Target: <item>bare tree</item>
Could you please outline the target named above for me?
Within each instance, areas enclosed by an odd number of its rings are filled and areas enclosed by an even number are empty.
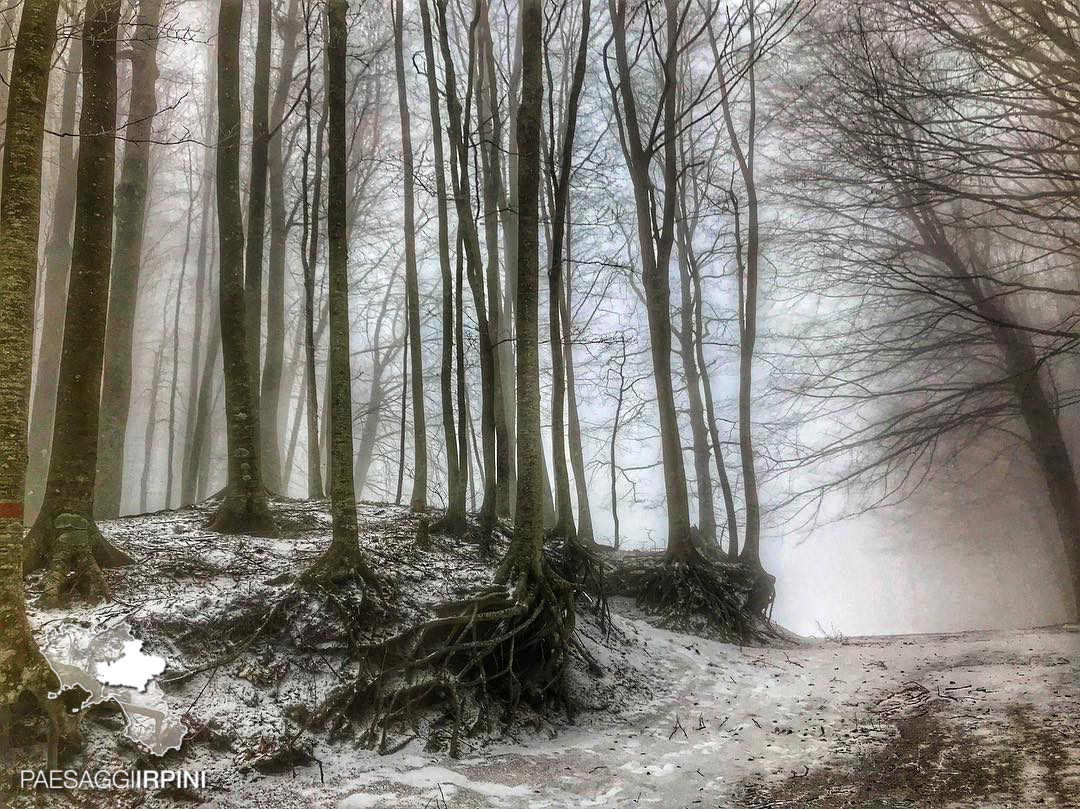
[[[116,229],[109,295],[101,405],[101,426],[98,441],[98,464],[95,498],[95,515],[102,519],[114,518],[120,514],[125,452],[125,438],[131,401],[133,337],[146,222],[152,130],[157,108],[156,85],[158,75],[157,54],[162,7],[161,0],[141,0],[131,34],[132,80],[120,180],[116,190]]]
[[[404,191],[403,195],[404,215],[406,306],[407,310],[407,341],[412,370],[413,458],[413,489],[409,506],[415,511],[425,511],[427,506],[427,444],[423,378],[424,374],[420,324],[420,303],[416,265],[414,177],[410,116],[408,112],[404,60],[403,35],[404,20],[403,0],[398,0],[394,14],[394,30],[395,64],[401,131]]]
[[[218,23],[217,83],[218,99],[218,139],[215,174],[220,246],[219,271],[219,302],[222,354],[224,362],[225,399],[228,451],[228,477],[224,497],[210,523],[210,527],[221,532],[272,535],[277,530],[270,512],[259,466],[259,420],[257,391],[252,389],[253,377],[249,366],[257,359],[249,356],[248,347],[243,269],[244,238],[240,191],[240,33],[243,8],[241,0],[221,0]]]
[[[120,7],[118,0],[93,0],[87,8],[83,31],[83,101],[79,127],[80,141],[73,253],[65,319],[53,443],[44,501],[27,541],[25,563],[28,570],[47,567],[42,599],[56,604],[74,589],[90,600],[104,598],[109,593],[99,566],[127,564],[131,558],[110,544],[93,523],[94,486],[99,425],[99,400],[105,337],[106,303],[111,257],[116,118],[116,46]]]

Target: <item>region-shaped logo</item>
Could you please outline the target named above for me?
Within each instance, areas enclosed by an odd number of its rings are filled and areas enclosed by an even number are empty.
[[[160,688],[153,678],[165,670],[164,658],[142,652],[142,642],[134,638],[128,625],[123,622],[107,628],[91,628],[71,623],[66,623],[47,632],[41,651],[61,683],[60,691],[49,695],[56,699],[62,692],[78,687],[90,694],[80,706],[79,711],[110,700],[122,708],[126,721],[125,736],[159,756],[180,747],[187,729],[178,716],[171,711]]]

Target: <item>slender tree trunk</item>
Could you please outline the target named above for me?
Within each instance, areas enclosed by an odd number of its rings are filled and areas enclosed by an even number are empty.
[[[58,377],[56,373],[62,348],[64,313],[72,250],[71,240],[75,209],[75,182],[57,182],[52,208],[51,234],[45,248],[44,275],[39,294],[42,317],[34,377],[32,405],[30,411],[29,460],[26,475],[27,516],[37,515],[43,497],[50,453]],[[72,135],[58,138],[58,178],[71,178],[76,174],[77,156],[76,123],[82,55],[82,40],[74,37],[69,44],[61,103],[60,131]]]
[[[643,147],[625,37],[626,0],[609,0],[623,109],[623,124],[626,130],[626,158],[634,189],[638,237],[642,263],[642,280],[646,301],[661,440],[668,525],[667,557],[672,560],[685,561],[696,555],[690,523],[688,494],[671,367],[671,347],[669,265],[674,234],[676,190],[678,172],[676,145],[677,134],[676,103],[678,92],[677,72],[679,11],[675,0],[665,0],[665,24],[664,87],[662,115],[663,187],[660,221],[654,223],[653,209],[656,192],[651,177],[652,150]]]
[[[269,145],[269,94],[272,35],[271,26],[272,0],[258,0],[257,5],[255,56],[253,91],[251,155],[249,168],[247,232],[244,259],[245,326],[248,363],[251,378],[250,387],[254,401],[258,407],[257,397],[260,390],[260,372],[263,288],[263,265],[266,216],[267,180]],[[260,418],[260,449],[266,431],[277,425],[263,423]]]
[[[696,331],[695,338],[697,362],[701,375],[706,416],[717,474],[724,500],[727,531],[727,554],[730,559],[737,559],[739,551],[738,524],[733,489],[728,475],[718,428],[711,382],[703,347],[705,338],[701,283],[691,249],[690,254],[691,259],[690,264],[695,291],[695,315]]]
[[[403,491],[405,465],[407,417],[409,389],[408,381],[409,369],[409,345],[408,330],[406,329],[403,338],[402,373],[401,381],[402,387],[399,432],[399,448],[398,471],[394,502],[400,505]],[[362,486],[360,490],[362,496]]]
[[[362,493],[373,458],[386,395],[383,383],[383,378],[387,368],[393,360],[394,347],[390,346],[384,353],[381,343],[384,323],[390,308],[393,286],[388,284],[383,297],[374,330],[375,340],[372,350],[373,360],[371,374],[370,393],[363,414],[363,424],[359,442],[355,455],[354,480],[358,494]]]
[[[413,489],[409,506],[415,511],[425,511],[427,507],[427,443],[424,398],[422,345],[420,335],[420,309],[415,238],[415,214],[413,164],[410,117],[407,102],[403,41],[403,0],[398,0],[395,10],[394,25],[395,61],[402,144],[405,257],[405,274],[408,346],[412,367],[412,402],[413,424]]]
[[[207,69],[210,85],[204,123],[204,136],[208,144],[203,153],[202,170],[203,198],[200,219],[194,301],[195,306],[192,334],[192,357],[188,376],[184,458],[181,480],[180,505],[187,505],[195,502],[198,492],[198,477],[199,459],[197,437],[205,432],[205,420],[210,412],[209,385],[206,374],[213,373],[220,342],[217,336],[217,318],[214,314],[214,326],[206,337],[207,353],[214,353],[213,361],[203,363],[202,358],[205,304],[210,295],[209,291],[212,260],[208,257],[213,248],[210,242],[210,225],[214,208],[213,156],[214,114],[216,95],[215,72],[208,63]],[[204,403],[203,388],[207,391]]]
[[[179,385],[180,371],[179,356],[180,336],[185,284],[189,263],[193,226],[194,212],[199,193],[193,185],[193,167],[189,165],[187,175],[189,193],[184,234],[184,247],[181,260],[181,269],[177,286],[174,304],[172,330],[173,334],[168,424],[169,426],[165,496],[165,508],[172,507],[173,501],[175,466],[175,448],[178,429],[177,418],[177,403],[179,395]]]
[[[570,458],[573,471],[577,497],[578,515],[577,531],[579,539],[588,542],[595,541],[592,523],[586,470],[583,454],[582,434],[577,404],[577,394],[573,348],[571,306],[572,277],[570,273],[572,266],[571,257],[571,230],[567,231],[567,272],[564,280],[562,301],[563,349],[567,388]]]
[[[745,258],[740,244],[737,259],[740,276],[740,343],[738,412],[740,451],[743,479],[745,521],[743,543],[740,558],[760,571],[760,508],[752,433],[752,379],[757,327],[757,307],[760,249],[758,197],[754,169],[756,134],[756,89],[754,67],[756,48],[754,20],[751,13],[750,23],[749,64],[746,78],[749,90],[747,141],[744,148],[736,132],[726,82],[722,77],[722,111],[730,142],[738,164],[746,195],[747,222],[745,238]],[[736,228],[740,228],[738,217],[738,202],[735,198]]]
[[[312,100],[312,69],[310,15],[305,12],[305,52],[307,61],[305,79],[305,146],[302,158],[302,229],[301,252],[304,280],[305,349],[306,431],[308,498],[321,499],[324,495],[319,449],[320,445],[318,422],[318,386],[316,376],[316,351],[314,329],[314,276],[318,242],[319,201],[321,187],[321,160],[322,130],[326,115],[320,120],[315,147],[315,176],[310,207],[308,189],[309,167],[312,149],[311,126]]]
[[[481,380],[481,438],[483,453],[483,499],[481,507],[481,524],[488,527],[494,524],[496,508],[496,461],[494,352],[488,316],[481,252],[471,204],[471,183],[469,169],[469,146],[473,138],[467,127],[470,120],[468,110],[463,111],[457,90],[455,73],[447,28],[447,0],[437,0],[436,5],[439,15],[438,33],[443,58],[450,138],[451,172],[460,238],[465,254],[465,265],[477,322]],[[473,93],[472,80],[475,74],[477,20],[482,6],[478,3],[474,8],[474,18],[470,28],[466,98],[471,99]],[[459,287],[458,318],[460,323],[464,306]],[[459,377],[463,375],[463,368],[459,368]]]
[[[687,232],[684,238],[679,238],[679,263],[681,300],[680,313],[680,355],[687,387],[688,405],[692,436],[692,445],[697,489],[698,525],[703,551],[711,552],[717,549],[717,530],[712,480],[710,472],[711,455],[701,391],[701,385],[695,348],[694,306],[687,240],[691,236]]]
[[[270,229],[268,261],[266,329],[266,347],[261,377],[260,396],[261,456],[266,484],[271,491],[284,491],[281,466],[281,437],[285,422],[281,408],[282,386],[282,366],[285,347],[285,284],[288,229],[285,190],[285,162],[283,154],[281,129],[297,57],[298,15],[298,0],[289,0],[287,16],[281,28],[282,50],[279,74],[270,113],[271,134],[268,145],[268,167],[267,178],[269,191]]]
[[[557,520],[554,532],[560,536],[574,537],[576,533],[573,517],[566,446],[565,416],[566,378],[563,335],[561,327],[564,273],[570,187],[579,101],[584,80],[590,22],[590,0],[582,0],[582,30],[564,115],[562,137],[556,136],[554,106],[549,102],[549,135],[551,142],[548,151],[549,176],[553,199],[552,238],[549,272],[549,322],[552,371],[552,441],[555,478]]]
[[[25,693],[33,693],[55,722],[59,708],[46,695],[57,687],[56,678],[41,655],[27,621],[23,588],[23,507],[27,452],[28,402],[31,380],[35,299],[39,235],[42,150],[50,63],[55,42],[58,0],[24,0],[14,55],[6,113],[5,143],[0,190],[0,430],[5,439],[0,442],[0,651],[0,749],[8,749],[10,719],[17,700]],[[51,733],[48,766],[56,767],[56,738]]]
[[[373,585],[375,580],[360,552],[352,462],[353,451],[349,322],[348,271],[346,117],[346,47],[347,43],[346,0],[328,0],[325,57],[328,63],[326,92],[329,123],[328,186],[328,247],[329,349],[328,372],[331,383],[329,413],[331,426],[330,467],[331,506],[333,529],[330,547],[319,563],[331,579],[354,573]]]
[[[153,455],[158,424],[159,394],[163,373],[164,357],[167,337],[163,337],[156,352],[149,389],[150,403],[144,433],[142,467],[142,475],[140,480],[139,513],[146,513],[148,509],[150,483],[152,479]],[[167,336],[167,303],[162,318],[162,334]]]
[[[454,328],[454,338],[456,353],[456,396],[458,415],[458,444],[457,453],[461,464],[460,471],[462,483],[466,490],[471,483],[475,488],[475,478],[470,469],[468,447],[470,409],[467,390],[464,341],[464,305],[463,290],[464,268],[464,252],[459,228],[455,281],[455,292],[456,302]],[[475,495],[472,509],[475,513]],[[464,499],[465,489],[461,495]]]
[[[108,306],[101,405],[101,423],[97,449],[98,464],[95,499],[95,515],[101,519],[115,518],[120,515],[122,493],[126,434],[131,399],[133,339],[147,205],[152,126],[157,110],[156,92],[158,31],[161,17],[161,0],[141,0],[132,35],[132,83],[120,180],[116,190],[116,228]]]
[[[75,586],[90,600],[108,595],[98,565],[119,565],[132,560],[112,546],[93,525],[95,477],[99,426],[99,405],[105,337],[106,305],[112,246],[116,111],[116,48],[120,0],[92,0],[87,6],[83,28],[83,91],[73,253],[60,366],[53,445],[44,501],[30,534],[25,561],[28,571],[48,564],[43,598],[56,602]]]
[[[477,114],[483,178],[483,215],[487,264],[488,338],[492,347],[495,438],[496,513],[505,519],[512,516],[512,489],[514,485],[513,457],[507,410],[504,365],[507,347],[501,344],[507,335],[502,320],[502,299],[499,260],[499,199],[501,192],[500,130],[492,38],[490,32],[490,2],[483,0],[478,7],[478,53],[476,66],[477,84]]]
[[[240,146],[241,124],[240,82],[240,36],[243,8],[242,0],[221,0],[218,24],[217,86],[218,90],[218,135],[215,173],[219,228],[219,307],[225,387],[226,428],[228,448],[228,473],[225,496],[210,523],[211,529],[227,533],[275,534],[276,527],[269,510],[259,464],[259,421],[257,393],[252,387],[251,363],[257,361],[248,351],[243,264],[244,260],[244,236],[240,189]]]
[[[426,0],[420,2],[423,32],[425,59],[433,144],[438,230],[439,258],[442,283],[442,335],[440,377],[441,408],[444,438],[447,458],[448,506],[446,517],[448,524],[463,524],[465,517],[466,480],[462,470],[467,469],[467,457],[460,457],[452,394],[454,335],[453,278],[450,257],[450,241],[441,118],[430,13]],[[458,418],[464,431],[463,413]]]
[[[539,335],[538,320],[539,284],[539,221],[541,118],[543,91],[541,42],[543,21],[540,0],[521,0],[523,55],[522,87],[517,126],[518,182],[518,266],[516,291],[517,401],[517,454],[518,470],[514,542],[516,553],[522,555],[536,572],[541,569],[544,531],[542,485],[543,466],[542,458],[539,372]]]

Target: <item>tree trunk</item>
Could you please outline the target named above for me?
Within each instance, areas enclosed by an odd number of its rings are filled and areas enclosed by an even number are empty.
[[[570,458],[573,471],[577,498],[578,514],[577,532],[580,539],[587,542],[595,541],[591,518],[591,512],[588,489],[588,482],[583,453],[582,435],[578,410],[572,333],[571,302],[572,278],[570,272],[572,265],[570,259],[571,251],[570,230],[567,232],[567,272],[564,278],[562,303],[563,349],[567,388],[566,390],[568,409]]]
[[[439,257],[442,282],[442,334],[440,380],[441,407],[445,448],[447,457],[448,505],[446,519],[449,524],[461,524],[465,518],[466,483],[463,471],[467,466],[467,457],[459,457],[457,428],[455,421],[452,390],[454,338],[453,278],[450,257],[450,242],[443,146],[443,138],[430,14],[426,0],[419,3],[422,19],[425,59],[433,144],[438,230]],[[464,431],[464,414],[459,414],[458,420]]]
[[[557,139],[553,109],[550,123],[549,176],[553,196],[552,239],[549,273],[549,322],[552,371],[552,441],[556,491],[557,522],[554,530],[557,535],[570,538],[575,536],[566,447],[565,417],[566,377],[562,328],[563,272],[568,224],[568,211],[575,134],[580,96],[584,80],[590,19],[590,0],[582,0],[582,31],[565,111],[557,165],[555,161]]]
[[[615,32],[614,39],[626,136],[626,158],[634,189],[638,238],[642,262],[642,279],[646,301],[660,430],[668,524],[667,557],[676,561],[687,560],[696,554],[690,525],[688,495],[671,369],[670,289],[668,276],[674,229],[677,176],[676,126],[678,33],[678,9],[674,0],[665,0],[666,53],[663,59],[664,87],[662,116],[663,164],[664,179],[660,222],[654,228],[653,199],[656,192],[651,177],[652,149],[645,149],[642,143],[625,35],[626,15],[625,0],[610,0],[610,9]]]
[[[488,338],[492,347],[495,438],[496,513],[505,519],[512,516],[514,468],[507,404],[508,389],[504,383],[506,377],[503,367],[508,346],[503,345],[503,340],[508,337],[503,321],[499,260],[499,214],[502,183],[500,153],[501,141],[492,40],[490,32],[490,3],[484,0],[478,8],[477,111],[483,181],[483,215],[487,264]]]
[[[313,568],[333,580],[355,574],[373,587],[378,585],[360,551],[352,463],[352,419],[349,320],[346,130],[346,47],[347,43],[346,0],[328,0],[325,57],[327,64],[326,100],[329,121],[328,154],[328,275],[329,341],[328,376],[330,381],[329,412],[331,435],[329,454],[332,524],[332,539],[328,549]]]
[[[98,465],[94,506],[98,519],[110,519],[119,516],[121,508],[126,432],[131,400],[133,339],[147,204],[152,125],[157,109],[156,93],[158,32],[162,9],[161,0],[141,0],[132,35],[132,81],[120,182],[116,189],[116,228],[111,281],[109,288],[103,378],[101,393],[101,424],[98,439]]]
[[[204,135],[207,145],[203,152],[202,170],[203,196],[196,263],[197,268],[194,299],[195,307],[192,335],[192,357],[188,375],[185,445],[181,483],[180,505],[195,503],[198,491],[199,445],[198,438],[205,433],[205,426],[211,407],[208,374],[213,374],[220,343],[217,334],[217,317],[214,315],[214,326],[206,336],[207,354],[214,353],[213,359],[204,363],[202,358],[204,311],[209,292],[212,261],[209,256],[212,250],[216,253],[210,239],[210,224],[214,209],[213,177],[214,101],[216,97],[215,71],[208,62],[207,71],[210,84],[204,122]]]
[[[297,54],[298,16],[298,0],[290,0],[286,19],[281,27],[282,52],[277,85],[270,112],[271,134],[268,145],[268,178],[270,214],[270,231],[268,256],[266,332],[266,346],[261,378],[260,395],[261,457],[265,483],[271,491],[284,491],[281,466],[281,437],[285,422],[281,409],[283,357],[285,348],[285,284],[288,229],[284,182],[285,168],[281,129],[291,87]]]
[[[717,548],[717,529],[710,464],[711,456],[709,438],[701,392],[701,384],[695,348],[694,308],[688,242],[691,236],[685,227],[680,227],[681,236],[678,243],[681,300],[680,313],[680,353],[687,389],[689,416],[692,434],[692,444],[697,492],[698,516],[698,527],[703,550],[710,551]]]
[[[518,553],[524,555],[537,570],[541,564],[544,532],[542,485],[543,466],[542,461],[538,330],[539,278],[539,218],[541,119],[543,89],[541,44],[542,38],[542,16],[540,0],[521,0],[523,55],[522,85],[517,127],[518,179],[518,264],[516,296],[517,398],[517,459],[518,467],[514,541]]]
[[[33,693],[47,710],[52,702],[47,693],[56,689],[57,681],[38,649],[26,617],[23,589],[23,507],[27,452],[28,398],[30,392],[39,231],[42,150],[50,65],[56,34],[58,0],[26,0],[23,4],[10,81],[0,191],[0,430],[5,438],[0,443],[0,650],[0,748],[7,750],[9,718],[16,701],[25,692]],[[50,739],[49,767],[56,767],[55,738]]]
[[[410,115],[407,104],[403,43],[403,0],[398,0],[395,10],[394,25],[395,63],[402,143],[405,258],[405,274],[408,346],[411,356],[412,379],[413,447],[413,488],[409,506],[415,511],[425,511],[427,507],[427,443],[424,399],[422,346],[420,334],[420,309],[415,238],[414,186]]]
[[[176,439],[178,431],[177,416],[177,403],[179,395],[179,356],[181,324],[181,315],[183,308],[184,290],[189,264],[192,237],[194,213],[199,192],[193,185],[193,166],[189,165],[187,176],[189,192],[184,233],[184,247],[181,259],[181,267],[174,302],[172,330],[173,334],[168,423],[169,427],[165,493],[165,507],[170,508],[173,503],[173,496],[175,471]]]
[[[75,208],[75,182],[57,182],[52,208],[51,234],[45,247],[44,279],[38,292],[42,316],[35,368],[32,404],[30,411],[29,460],[26,475],[26,500],[28,516],[36,515],[44,495],[55,411],[58,368],[62,346],[64,311],[71,259],[71,242]],[[77,37],[70,40],[62,93],[60,126],[61,132],[75,134],[82,55],[82,41]],[[58,137],[58,178],[71,178],[76,174],[77,154],[77,137]]]
[[[259,467],[259,420],[257,394],[252,389],[251,363],[256,360],[248,354],[243,265],[244,259],[244,236],[240,189],[240,146],[241,124],[240,81],[240,36],[243,8],[242,0],[221,0],[218,23],[217,87],[218,91],[218,133],[215,175],[219,226],[219,314],[225,386],[226,429],[228,448],[228,472],[225,496],[210,523],[210,529],[225,533],[274,534],[277,529],[269,510]]]
[[[76,587],[91,601],[108,595],[98,565],[117,565],[132,561],[106,541],[93,524],[95,479],[99,425],[99,409],[112,241],[116,111],[116,49],[120,0],[91,0],[87,7],[83,29],[83,91],[72,262],[59,375],[53,445],[44,501],[30,534],[25,561],[28,571],[48,564],[43,598],[56,603],[69,588]]]
[[[450,135],[451,174],[460,240],[464,249],[466,270],[477,321],[481,380],[481,439],[483,451],[483,497],[480,516],[482,525],[493,526],[496,510],[496,463],[494,351],[489,324],[481,252],[472,209],[469,164],[469,148],[472,138],[467,128],[469,116],[463,113],[457,90],[455,73],[447,28],[447,0],[437,0],[436,4],[439,14],[438,34],[442,53]],[[477,20],[474,15],[469,42],[466,96],[471,98],[476,56],[475,32]],[[459,288],[458,305],[458,321],[460,325],[464,304]],[[464,374],[464,367],[459,365],[459,380]],[[477,3],[473,15],[479,14],[481,6]],[[459,363],[463,355],[459,348]],[[459,329],[458,340],[463,339]]]
[[[319,448],[320,444],[318,421],[318,387],[316,375],[316,343],[314,331],[314,275],[318,244],[319,201],[321,192],[322,131],[327,116],[320,118],[315,144],[315,172],[311,202],[309,206],[308,180],[312,148],[311,128],[312,96],[311,78],[313,68],[309,19],[305,18],[305,51],[306,57],[305,92],[305,146],[302,156],[302,227],[301,254],[304,281],[305,359],[307,478],[309,499],[321,499],[324,494]]]
[[[269,92],[272,37],[271,25],[272,9],[271,0],[258,0],[257,9],[254,75],[253,80],[251,155],[249,169],[247,231],[244,260],[245,332],[247,340],[247,355],[251,380],[250,387],[253,398],[260,392],[260,372],[263,288],[262,280],[266,214],[267,179],[269,144]],[[260,418],[259,442],[261,450],[263,436],[273,425],[263,423]]]
[[[152,479],[153,452],[158,423],[159,393],[162,380],[165,350],[168,339],[167,334],[167,302],[162,314],[162,339],[156,352],[149,389],[150,403],[144,433],[142,467],[142,473],[140,481],[139,513],[146,513],[148,509],[150,483]],[[172,342],[176,344],[174,334]]]
[[[752,11],[749,22],[749,60],[746,78],[749,90],[749,118],[747,128],[747,143],[744,149],[736,132],[730,106],[728,87],[722,76],[721,104],[726,128],[739,168],[747,198],[747,227],[745,241],[745,261],[741,244],[737,244],[737,261],[741,290],[739,306],[740,341],[738,413],[740,452],[743,477],[745,520],[743,543],[740,558],[760,570],[760,509],[752,433],[752,377],[757,328],[757,302],[760,249],[758,201],[754,170],[756,134],[756,93],[754,61],[757,57],[754,21]],[[741,234],[738,213],[738,200],[733,197],[736,233]]]

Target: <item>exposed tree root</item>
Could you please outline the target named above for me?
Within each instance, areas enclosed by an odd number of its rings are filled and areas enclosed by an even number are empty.
[[[545,554],[552,569],[555,573],[574,587],[581,598],[587,600],[598,616],[600,626],[605,635],[610,630],[611,620],[605,585],[605,555],[599,545],[576,536],[568,538],[550,538],[545,545]]]
[[[286,591],[271,603],[257,611],[246,611],[214,624],[210,630],[218,637],[235,640],[227,652],[205,663],[166,679],[165,682],[182,682],[200,673],[216,670],[234,662],[258,642],[265,640],[273,644],[276,650],[291,645],[302,653],[317,649],[321,655],[335,645],[343,655],[350,656],[365,642],[360,635],[382,611],[378,582],[357,551],[355,556],[332,547],[294,579]]]
[[[773,595],[773,577],[744,563],[716,562],[698,556],[691,561],[672,561],[659,554],[621,554],[614,560],[606,580],[609,594],[633,597],[642,609],[655,616],[663,627],[740,642],[762,641],[773,633],[768,617]]]
[[[253,492],[238,486],[229,486],[222,493],[222,498],[215,512],[206,525],[209,529],[223,534],[241,534],[270,537],[277,536],[278,529],[269,508],[265,491]]]
[[[509,725],[521,703],[540,710],[557,703],[569,708],[563,689],[563,677],[572,649],[587,656],[574,636],[574,588],[548,569],[544,562],[523,564],[509,555],[497,577],[498,583],[437,607],[435,618],[409,628],[386,641],[363,649],[354,681],[333,694],[320,706],[318,717],[334,734],[355,733],[361,742],[389,753],[416,738],[428,738],[429,746],[440,747],[445,740],[451,756],[459,755],[461,738],[497,724]],[[390,740],[396,733],[405,733],[404,738]]]
[[[54,607],[68,604],[76,595],[91,604],[109,599],[109,591],[101,567],[116,567],[132,563],[132,559],[109,542],[93,522],[78,514],[63,512],[50,519],[45,515],[41,516],[27,536],[24,566],[27,572],[46,567],[42,591],[39,601],[43,606]]]
[[[77,731],[61,700],[49,699],[49,693],[59,691],[60,683],[38,648],[26,617],[22,589],[22,526],[12,521],[5,530],[0,528],[0,644],[0,768],[6,772],[11,761],[12,738],[25,739],[24,727],[33,716],[43,716],[46,721],[46,744],[48,768],[57,769],[61,743],[77,736]],[[0,804],[4,803],[4,786],[0,784]]]

